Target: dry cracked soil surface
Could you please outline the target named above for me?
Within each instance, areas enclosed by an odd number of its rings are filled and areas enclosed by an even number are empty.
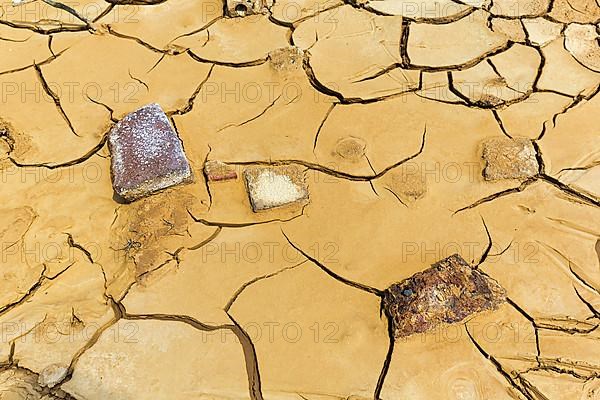
[[[138,400],[143,399],[249,399],[599,400],[600,394],[600,3],[595,0],[278,0],[272,3],[212,0],[3,0],[0,9],[0,274],[0,399]],[[109,137],[127,114],[153,103],[165,112],[162,129],[177,134],[190,166],[180,160],[183,182],[127,203],[114,192]]]

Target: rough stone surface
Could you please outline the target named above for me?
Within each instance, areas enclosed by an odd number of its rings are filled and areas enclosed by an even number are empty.
[[[308,198],[308,190],[304,180],[303,171],[294,166],[281,166],[279,167],[260,168],[262,167],[247,168],[244,172],[244,176],[253,210],[256,211],[261,211],[297,202]]]
[[[125,116],[110,132],[108,141],[111,154],[111,171],[113,179],[113,187],[116,193],[128,201],[132,201],[169,187],[190,181],[192,177],[190,166],[185,156],[181,142],[159,105],[155,104],[149,104]]]
[[[503,137],[486,140],[483,144],[483,152],[482,157],[485,162],[485,167],[483,173],[485,179],[491,181],[505,179],[524,179],[532,177],[538,173],[539,167],[536,157],[536,152],[530,139],[522,138],[511,139]]]
[[[0,392],[1,398],[9,400],[57,400],[61,399],[72,400],[74,399],[61,390],[56,391],[52,393],[36,382],[36,375],[30,371],[20,368],[8,368],[0,372]]]
[[[226,4],[228,15],[231,17],[244,17],[246,16],[260,13],[263,9],[264,5],[262,0],[227,0]]]
[[[68,366],[59,364],[52,364],[43,369],[40,373],[38,379],[38,384],[43,387],[47,387],[52,388],[64,379],[68,372]]]
[[[219,161],[212,160],[205,162],[204,168],[204,172],[206,176],[209,181],[224,181],[226,180],[237,179],[238,176],[235,168],[225,163]]]
[[[269,53],[270,64],[275,70],[285,72],[289,72],[296,71],[302,68],[302,64],[304,59],[304,54],[303,50],[295,46],[290,47],[284,47],[273,51]]]
[[[401,282],[392,285],[385,292],[383,300],[383,308],[392,321],[392,327],[395,338],[400,338],[436,329],[439,325],[456,323],[461,321],[475,313],[497,309],[499,305],[505,301],[505,291],[497,282],[472,268],[457,253],[433,265],[430,269],[420,272]]]

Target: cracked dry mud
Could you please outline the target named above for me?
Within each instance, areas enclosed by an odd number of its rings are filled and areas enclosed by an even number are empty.
[[[600,400],[600,54],[600,3],[593,0],[420,0],[277,0],[248,10],[257,14],[230,19],[241,8],[215,0],[4,0],[0,6],[0,174],[2,181],[0,212],[0,399],[138,400],[143,399],[307,399]],[[112,189],[109,132],[128,114],[153,102],[160,105],[181,142],[194,180],[128,203],[120,202]]]

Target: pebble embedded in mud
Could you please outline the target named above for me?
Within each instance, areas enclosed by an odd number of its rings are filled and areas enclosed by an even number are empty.
[[[109,133],[108,141],[111,154],[111,170],[114,191],[126,201],[132,201],[147,196],[160,190],[191,181],[192,174],[179,137],[170,124],[166,115],[158,104],[149,104],[125,116]]]
[[[472,314],[488,310],[494,310],[505,301],[506,292],[497,282],[473,268],[459,255],[455,254],[440,261],[427,270],[415,274],[407,279],[392,285],[385,291],[382,306],[392,323],[393,333],[396,339],[430,331],[443,324],[448,324],[460,322]]]
[[[226,0],[226,7],[227,13],[229,17],[243,17],[256,14],[261,13],[265,5],[262,0]]]
[[[27,136],[16,132],[12,125],[0,118],[0,169],[2,169],[4,161],[10,156],[13,158],[17,158],[31,148],[30,140]]]
[[[46,400],[73,399],[73,397],[69,396],[60,389],[51,392],[46,388],[41,387],[38,383],[36,374],[26,369],[17,367],[10,367],[0,371],[0,399],[13,400]]]
[[[534,177],[539,171],[539,165],[536,156],[536,151],[530,139],[522,138],[517,138],[511,139],[503,137],[487,139],[483,144],[482,158],[484,159],[485,165],[483,172],[484,180],[493,181],[507,179],[524,179]]]
[[[244,175],[250,200],[252,207],[255,212],[269,209],[299,202],[308,198],[308,190],[304,180],[303,171],[299,168],[295,166],[279,166],[277,167],[250,167],[244,171]]]
[[[413,202],[423,197],[427,191],[426,178],[424,173],[420,169],[401,168],[397,171],[393,171],[390,175],[390,179],[388,185],[390,190],[401,198],[405,202]]]
[[[41,371],[38,377],[38,384],[43,387],[53,388],[65,378],[68,372],[67,366],[59,364],[53,364],[48,366]]]
[[[210,160],[205,163],[204,169],[204,173],[208,180],[212,182],[219,181],[233,180],[238,178],[237,172],[234,168],[227,164],[219,161],[214,160]]]
[[[365,154],[366,147],[366,143],[361,139],[353,137],[341,138],[336,145],[335,149],[335,153],[342,158],[352,162],[358,162]]]
[[[295,45],[290,47],[285,47],[274,50],[269,53],[270,64],[275,70],[287,72],[292,71],[301,70],[304,57],[304,51]]]

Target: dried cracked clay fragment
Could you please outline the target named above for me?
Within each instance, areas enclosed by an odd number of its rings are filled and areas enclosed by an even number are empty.
[[[595,25],[569,24],[565,30],[565,47],[578,62],[589,69],[596,72],[600,72],[600,47],[599,43],[600,35]]]
[[[399,338],[430,331],[443,324],[460,322],[472,314],[488,310],[494,310],[505,301],[505,290],[495,281],[473,268],[459,255],[455,254],[440,261],[427,270],[415,274],[407,279],[392,285],[384,292],[383,307],[387,315],[391,318],[394,337]]]
[[[181,141],[171,126],[167,117],[158,104],[149,104],[125,116],[110,132],[108,140],[111,157],[111,171],[113,182],[113,187],[116,193],[127,201],[132,201],[178,184],[189,182],[192,178],[191,169],[184,153]]]

